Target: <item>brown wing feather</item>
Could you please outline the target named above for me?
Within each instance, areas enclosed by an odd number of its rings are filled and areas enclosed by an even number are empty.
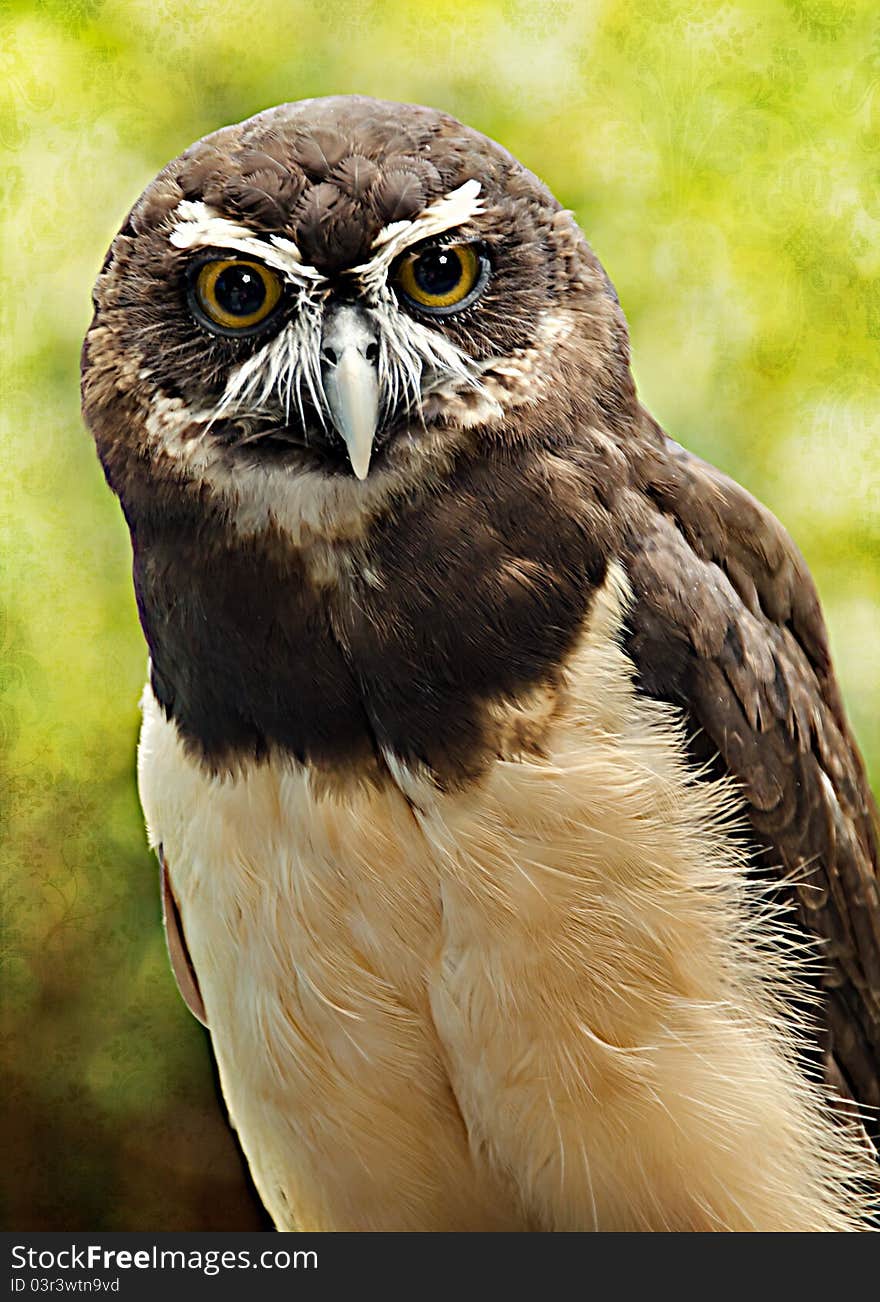
[[[692,726],[694,753],[737,778],[745,794],[750,820],[764,865],[778,872],[796,899],[802,924],[825,943],[826,1060],[830,1079],[862,1104],[880,1107],[880,892],[878,888],[878,816],[860,755],[849,730],[829,654],[827,637],[817,595],[803,558],[779,522],[739,485],[668,440],[648,418],[636,457],[631,529],[624,558],[636,594],[628,645],[646,692],[682,706]],[[868,1119],[875,1138],[880,1137],[880,1113]]]

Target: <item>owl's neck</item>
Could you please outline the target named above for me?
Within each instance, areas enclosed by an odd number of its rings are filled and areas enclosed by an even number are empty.
[[[244,540],[205,520],[133,527],[136,593],[152,660],[152,683],[158,701],[208,767],[220,770],[276,750],[333,773],[369,771],[383,752],[408,763],[426,763],[444,783],[457,784],[477,774],[498,745],[491,726],[492,707],[554,681],[576,641],[593,593],[604,579],[609,538],[595,536],[596,505],[589,484],[555,454],[532,451],[494,462],[480,460],[460,468],[443,493],[374,526],[364,542],[316,570],[309,554],[276,536]]]

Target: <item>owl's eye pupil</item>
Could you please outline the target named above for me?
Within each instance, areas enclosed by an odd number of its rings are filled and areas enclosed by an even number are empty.
[[[266,299],[266,286],[263,279],[254,271],[244,266],[228,266],[218,275],[214,284],[214,296],[222,310],[232,316],[246,317],[259,312]]]
[[[455,289],[462,277],[463,269],[461,259],[455,249],[430,249],[419,256],[413,266],[413,275],[417,285],[427,294],[433,296],[445,296]]]

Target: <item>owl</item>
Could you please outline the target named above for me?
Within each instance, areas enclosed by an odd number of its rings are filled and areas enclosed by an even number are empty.
[[[868,1225],[876,1163],[866,1132],[880,1097],[880,931],[876,812],[835,681],[816,592],[798,550],[772,515],[737,484],[672,441],[638,402],[626,326],[615,290],[570,213],[503,147],[436,110],[349,96],[289,103],[208,136],[163,169],[135,205],[105,258],[83,353],[84,415],[131,532],[137,605],[150,656],[137,770],[149,837],[160,858],[169,952],[182,992],[211,1035],[224,1096],[261,1196],[278,1229],[383,1231],[840,1230]]]

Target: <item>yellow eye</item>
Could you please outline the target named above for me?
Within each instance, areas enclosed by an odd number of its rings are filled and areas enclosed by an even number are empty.
[[[263,322],[277,305],[282,293],[282,283],[278,276],[256,260],[218,259],[203,264],[198,270],[193,288],[196,304],[208,321],[225,333],[243,332]]]
[[[484,287],[488,276],[488,262],[469,243],[444,247],[436,246],[413,251],[404,255],[397,266],[395,282],[402,295],[423,310],[438,315],[448,314],[472,301]]]

